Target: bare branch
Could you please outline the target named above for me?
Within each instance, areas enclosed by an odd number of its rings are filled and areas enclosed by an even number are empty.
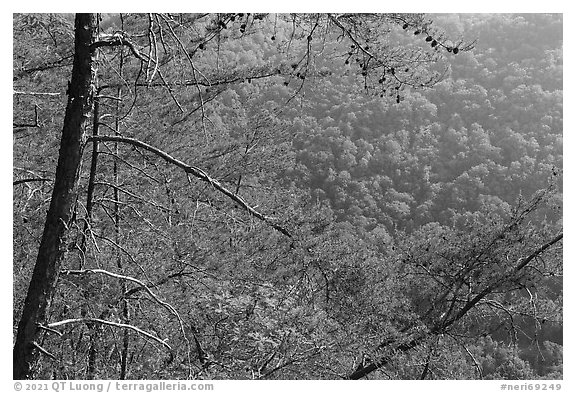
[[[563,239],[563,233],[561,233],[548,242],[544,244],[527,257],[522,260],[516,267],[514,270],[519,271],[528,265],[531,261],[537,257],[550,247]]]
[[[395,347],[395,351],[404,352],[409,350],[419,345],[431,334],[437,334],[442,333],[449,327],[453,325],[464,317],[468,312],[492,293],[504,283],[510,280],[519,271],[528,265],[532,260],[536,258],[553,245],[562,240],[563,234],[561,233],[542,245],[525,258],[521,259],[521,262],[511,271],[489,285],[472,299],[465,304],[457,313],[451,317],[442,321],[438,324],[429,332],[425,332],[416,336],[409,341]],[[391,359],[390,355],[386,355],[358,370],[347,377],[350,379],[358,379],[362,378],[387,364]],[[513,227],[506,227],[509,230]],[[502,310],[509,311],[502,307]],[[490,304],[495,305],[494,301]]]
[[[31,92],[17,91],[13,91],[13,94],[16,95],[24,95],[43,96],[41,95],[50,96],[58,96],[62,93],[56,92]]]
[[[283,227],[273,222],[273,218],[264,215],[256,210],[246,202],[243,198],[229,190],[219,182],[211,177],[201,169],[197,167],[189,165],[175,158],[163,151],[137,139],[118,136],[100,135],[87,138],[90,141],[112,141],[125,143],[142,148],[159,156],[168,162],[173,164],[182,169],[187,173],[192,175],[209,184],[214,188],[225,195],[236,203],[251,215],[266,223],[283,234],[288,237],[292,237],[290,233]]]
[[[482,366],[480,365],[474,356],[471,352],[458,338],[453,335],[447,335],[457,342],[465,351],[471,359],[474,364],[477,371],[480,379],[484,379],[483,374]]]
[[[54,329],[49,328],[41,324],[36,325],[41,329],[42,329],[55,334],[61,337],[63,336],[63,333],[60,332]]]
[[[73,64],[71,61],[74,55],[70,53],[70,55],[64,57],[58,60],[51,63],[45,64],[35,67],[27,69],[22,69],[17,72],[16,78],[19,79],[23,77],[24,75],[29,74],[40,71],[44,71],[49,70],[54,68],[67,67]]]
[[[57,360],[56,356],[52,354],[45,349],[41,346],[35,341],[31,344],[43,354],[49,357],[54,360]]]
[[[113,34],[102,34],[99,36],[99,40],[90,45],[90,49],[94,50],[101,47],[107,47],[120,46],[124,45],[128,47],[134,56],[142,61],[146,61],[142,55],[131,41],[122,33],[115,33]]]
[[[162,211],[167,212],[171,212],[171,209],[163,206],[151,200],[147,199],[121,187],[108,182],[100,182],[98,181],[93,184],[100,185],[110,187],[120,192],[144,203],[149,204],[154,207]]]
[[[146,284],[141,281],[137,279],[132,277],[111,272],[101,269],[86,269],[82,270],[65,270],[60,273],[68,276],[68,274],[75,275],[88,274],[93,273],[97,273],[105,275],[123,280],[130,281],[137,284],[141,287],[158,303],[169,310],[172,314],[176,312],[172,306],[158,298],[158,296],[151,291]]]
[[[77,274],[98,273],[123,280],[130,281],[135,283],[141,287],[149,294],[152,299],[165,308],[173,315],[178,319],[182,335],[187,344],[187,347],[190,348],[190,344],[185,332],[184,323],[180,315],[174,307],[168,303],[162,300],[145,284],[141,281],[135,278],[128,276],[110,272],[102,269],[88,269],[84,270],[71,270],[63,271],[62,274]],[[197,340],[196,336],[194,334],[194,339]]]
[[[27,178],[25,179],[21,179],[13,181],[13,186],[15,186],[21,184],[32,182],[41,182],[50,181],[53,179],[45,178]]]
[[[172,350],[171,346],[165,342],[167,340],[163,340],[137,327],[132,325],[114,322],[104,320],[95,318],[76,318],[74,319],[68,319],[48,324],[47,326],[51,328],[68,324],[75,323],[99,323],[105,325],[128,329],[132,330],[166,347],[167,349]]]

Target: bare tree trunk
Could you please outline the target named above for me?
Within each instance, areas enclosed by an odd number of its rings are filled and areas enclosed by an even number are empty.
[[[90,171],[87,188],[86,213],[86,218],[84,228],[81,235],[80,248],[81,255],[80,256],[79,269],[82,270],[85,266],[87,251],[87,244],[88,232],[91,231],[93,203],[93,199],[99,155],[98,154],[99,144],[93,144]],[[100,327],[96,326],[92,323],[87,323],[88,330],[90,331],[90,340],[86,376],[87,381],[95,379],[97,370],[98,350],[98,339],[100,332]],[[92,135],[98,135],[100,119],[100,102],[98,97],[95,97],[93,107]],[[80,279],[83,286],[89,288],[90,275],[86,275]],[[92,296],[94,295],[92,290],[83,293],[87,304],[89,303]],[[100,90],[96,87],[98,83],[95,76],[93,83],[97,95],[99,95]]]
[[[75,52],[61,141],[53,191],[36,262],[19,324],[13,352],[13,379],[28,379],[33,377],[33,368],[40,356],[37,346],[41,332],[39,325],[44,324],[58,281],[60,267],[66,252],[66,240],[69,232],[68,228],[72,224],[77,197],[77,189],[82,151],[85,140],[84,129],[89,119],[93,101],[93,81],[95,74],[95,63],[91,46],[95,42],[97,35],[97,14],[77,14],[75,20]]]
[[[126,328],[123,333],[123,341],[121,353],[120,370],[119,380],[125,380],[127,376],[128,366],[128,358],[130,346],[130,333]],[[121,244],[120,209],[120,196],[118,188],[114,187],[114,196],[115,240],[117,244]],[[120,86],[117,90],[116,112],[115,129],[115,134],[120,135],[120,111],[122,96],[122,87]],[[122,301],[122,323],[130,324],[130,310],[128,301],[125,297]],[[119,171],[117,160],[115,158],[113,167],[114,183],[116,186],[120,186]],[[124,274],[121,251],[117,249],[116,261],[119,271]],[[120,62],[119,73],[122,77],[124,59],[123,49],[120,55]],[[121,288],[124,295],[128,289],[126,281],[121,281]],[[115,143],[115,156],[119,157],[119,148],[118,143]]]

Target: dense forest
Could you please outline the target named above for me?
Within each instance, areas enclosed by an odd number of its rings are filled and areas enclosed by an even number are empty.
[[[536,14],[225,14],[14,14],[13,21],[13,281],[14,379],[562,379],[562,132],[563,126],[562,15]]]

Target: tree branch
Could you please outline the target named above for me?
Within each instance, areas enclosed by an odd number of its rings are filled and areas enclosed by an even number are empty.
[[[145,60],[138,50],[131,41],[124,36],[124,33],[116,33],[112,34],[100,34],[97,41],[90,45],[90,50],[92,51],[96,49],[101,47],[112,46],[119,46],[124,45],[128,47],[131,51],[135,57],[145,62]]]
[[[54,360],[57,360],[56,356],[52,354],[45,349],[35,341],[34,340],[31,344],[43,354]]]
[[[83,270],[65,270],[60,273],[68,276],[68,274],[77,275],[96,273],[102,274],[111,277],[133,282],[143,288],[154,300],[165,308],[167,308],[171,313],[175,313],[175,310],[172,306],[158,298],[148,287],[145,283],[135,278],[128,276],[110,272],[102,269],[87,269]]]
[[[411,340],[396,347],[394,352],[390,354],[383,356],[376,361],[369,363],[364,367],[358,369],[348,376],[348,379],[357,380],[362,378],[376,370],[382,367],[386,364],[390,362],[392,358],[392,354],[395,352],[405,352],[415,347],[421,343],[428,336],[425,334],[421,334]]]
[[[14,186],[25,183],[34,182],[38,182],[51,181],[51,179],[47,178],[24,178],[26,179],[21,179],[13,181],[13,186]]]
[[[126,143],[138,147],[142,148],[157,155],[166,161],[182,169],[187,173],[209,184],[214,188],[225,195],[236,203],[254,217],[266,223],[286,236],[291,238],[293,236],[285,228],[273,222],[273,218],[264,215],[256,210],[246,202],[243,198],[229,190],[218,181],[209,176],[205,171],[197,167],[189,165],[175,158],[163,151],[137,139],[118,136],[100,135],[87,138],[90,141],[106,141]]]
[[[77,318],[73,319],[68,319],[56,322],[51,323],[47,325],[50,328],[61,326],[68,324],[75,323],[99,323],[105,325],[112,326],[120,328],[124,328],[132,330],[142,335],[155,341],[164,346],[168,349],[172,351],[171,346],[159,338],[135,326],[127,324],[113,322],[95,318]]]
[[[17,91],[13,91],[13,94],[16,95],[25,95],[40,96],[44,95],[49,96],[58,96],[62,93],[56,92],[31,92]]]
[[[111,277],[133,282],[143,288],[150,296],[155,301],[159,304],[166,309],[178,319],[182,334],[189,348],[190,348],[190,344],[185,331],[184,327],[184,323],[180,315],[174,307],[168,303],[162,300],[145,284],[141,281],[137,279],[132,277],[110,272],[102,269],[88,269],[84,270],[69,270],[61,272],[63,274],[77,274],[98,273],[110,276]],[[195,334],[193,339],[197,340]]]
[[[21,79],[24,75],[32,73],[39,71],[44,71],[49,70],[54,68],[65,67],[72,65],[69,61],[73,58],[74,54],[69,54],[71,55],[66,56],[59,60],[50,63],[27,69],[23,69],[19,70],[15,79]]]
[[[461,319],[473,308],[481,301],[506,281],[510,279],[511,275],[519,271],[529,264],[533,260],[553,245],[563,239],[563,233],[560,234],[542,245],[521,261],[514,269],[511,273],[503,275],[502,277],[491,284],[469,301],[452,317],[447,320],[441,322],[428,333],[424,333],[415,337],[411,340],[396,347],[394,352],[404,352],[417,346],[427,338],[429,334],[438,334],[444,331],[448,327],[454,324]],[[357,370],[348,376],[348,379],[360,379],[389,363],[391,359],[391,355],[385,355],[379,359]]]
[[[540,247],[527,257],[521,262],[516,266],[515,270],[518,271],[522,269],[528,265],[531,261],[537,257],[547,249],[556,243],[563,239],[563,233],[561,233],[551,240]]]
[[[49,328],[41,324],[38,324],[38,326],[39,328],[55,334],[61,337],[63,336],[63,333],[60,332],[54,329]]]

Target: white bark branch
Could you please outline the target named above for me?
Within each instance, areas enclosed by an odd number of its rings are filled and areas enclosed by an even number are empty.
[[[16,95],[27,95],[40,96],[44,95],[49,96],[58,96],[62,93],[56,92],[35,92],[29,91],[31,92],[19,91],[13,91],[13,94]]]
[[[133,282],[142,287],[157,303],[161,305],[173,314],[178,315],[174,307],[160,299],[157,296],[145,283],[137,279],[132,277],[111,272],[101,269],[86,269],[84,270],[65,270],[60,273],[65,275],[70,274],[85,274],[94,273],[103,274],[111,277]]]
[[[128,276],[110,272],[102,269],[87,269],[85,270],[69,270],[61,272],[61,274],[78,274],[97,273],[124,280],[134,282],[142,288],[149,294],[151,298],[159,304],[166,309],[178,319],[179,324],[182,335],[188,346],[190,349],[190,344],[185,332],[184,323],[180,315],[174,307],[168,303],[160,299],[146,284],[139,280],[135,278]]]
[[[128,329],[132,330],[152,340],[157,342],[170,350],[172,350],[171,346],[164,341],[157,337],[135,326],[127,324],[113,322],[95,318],[77,318],[73,319],[68,319],[48,324],[47,327],[52,328],[64,325],[74,323],[99,323],[105,325]]]
[[[266,223],[288,237],[292,237],[290,233],[283,227],[273,222],[273,218],[260,213],[251,206],[240,196],[229,190],[218,181],[209,176],[205,171],[197,167],[189,165],[173,157],[167,153],[142,141],[132,138],[117,136],[103,135],[89,137],[89,141],[105,142],[105,141],[125,143],[142,148],[157,155],[166,161],[182,169],[187,173],[203,181],[208,183],[214,188],[228,197],[239,205],[251,215]]]
[[[57,360],[56,356],[52,354],[45,349],[35,341],[34,342],[33,340],[32,345],[37,349],[43,354],[49,357],[54,360]]]

